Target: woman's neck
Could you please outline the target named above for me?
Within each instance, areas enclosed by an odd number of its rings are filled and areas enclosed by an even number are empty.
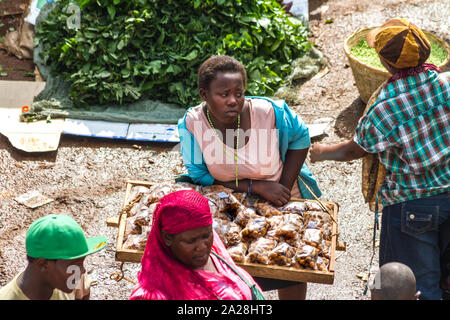
[[[215,272],[217,273],[218,271],[210,255],[207,262],[203,267],[197,268],[197,270],[209,271],[210,272]]]

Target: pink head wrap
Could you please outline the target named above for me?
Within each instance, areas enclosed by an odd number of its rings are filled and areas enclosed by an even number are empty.
[[[207,199],[195,191],[193,190],[182,190],[167,195],[161,199],[155,211],[153,218],[155,223],[155,217],[160,217],[160,228],[170,234],[178,234],[193,229],[208,226],[213,223],[212,216]]]
[[[208,200],[194,190],[181,190],[165,196],[161,199],[154,212],[152,229],[149,236],[141,263],[141,270],[138,274],[139,285],[132,293],[130,299],[144,299],[148,300],[161,299],[198,299],[199,295],[214,300],[215,296],[207,282],[200,277],[189,267],[178,261],[173,255],[162,239],[161,229],[170,234],[176,234],[193,229],[207,226],[213,223]]]

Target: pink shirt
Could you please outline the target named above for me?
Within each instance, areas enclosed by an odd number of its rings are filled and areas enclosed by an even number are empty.
[[[239,148],[237,153],[238,175],[238,179],[251,179],[258,180],[279,181],[283,168],[279,150],[278,137],[275,121],[275,116],[272,104],[268,101],[261,99],[248,99],[250,110],[251,128],[244,134],[250,138],[244,147]],[[216,180],[225,182],[234,181],[236,177],[236,163],[234,159],[235,150],[227,145],[215,135],[213,130],[203,110],[204,103],[190,109],[186,117],[186,126],[189,131],[195,138],[199,144],[206,164],[209,172]],[[297,184],[295,182],[291,193],[292,197],[301,197]],[[234,130],[229,130],[226,134],[226,140],[233,138]],[[221,135],[220,131],[216,130],[217,134]]]

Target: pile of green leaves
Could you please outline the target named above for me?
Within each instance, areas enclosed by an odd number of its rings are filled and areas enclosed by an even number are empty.
[[[225,54],[233,56],[245,65],[248,75],[248,95],[260,95],[271,96],[282,84],[284,78],[291,72],[291,62],[305,53],[311,46],[307,39],[308,29],[298,20],[286,14],[277,1],[263,0],[58,0],[56,8],[37,27],[34,44],[42,43],[42,57],[46,65],[50,66],[52,73],[71,83],[71,99],[78,104],[104,104],[113,102],[126,103],[145,98],[175,103],[188,107],[198,102],[197,71],[201,63],[213,54]],[[67,28],[67,20],[73,13],[67,13],[67,6],[74,3],[81,7],[81,28],[76,30]]]

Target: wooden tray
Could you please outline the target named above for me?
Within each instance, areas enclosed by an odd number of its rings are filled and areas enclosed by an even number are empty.
[[[332,230],[332,237],[330,251],[330,259],[328,271],[320,271],[271,265],[266,265],[251,263],[235,263],[249,272],[252,276],[276,279],[327,284],[333,284],[334,278],[335,253],[337,249],[345,250],[345,247],[337,248],[337,224],[333,221]],[[123,249],[123,245],[125,229],[126,225],[127,213],[121,213],[118,219],[108,219],[108,225],[113,226],[118,226],[118,234],[117,238],[115,259],[119,261],[140,263],[144,252],[143,251]],[[150,186],[155,183],[140,181],[127,181],[126,192],[122,207],[123,209],[128,203],[130,193],[133,186]],[[322,201],[322,203],[332,207],[333,220],[337,222],[338,205],[332,202]],[[298,200],[294,201],[306,201],[302,199]],[[307,201],[315,201],[308,199]]]

